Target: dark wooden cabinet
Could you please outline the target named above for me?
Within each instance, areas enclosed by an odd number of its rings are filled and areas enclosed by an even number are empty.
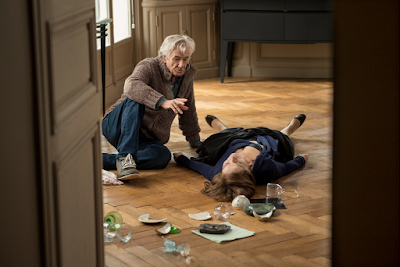
[[[233,47],[234,42],[284,43],[327,43],[332,42],[333,26],[333,19],[332,15],[333,5],[331,0],[224,0],[220,0],[221,20],[221,29],[220,72],[221,82],[223,82],[224,78],[226,60],[228,60],[228,76],[231,76],[231,71]]]

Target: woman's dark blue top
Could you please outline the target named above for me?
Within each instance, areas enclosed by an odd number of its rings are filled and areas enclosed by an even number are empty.
[[[256,180],[256,184],[264,184],[289,174],[294,171],[300,168],[305,164],[305,160],[301,155],[292,160],[282,163],[275,160],[277,155],[279,154],[278,149],[278,140],[268,135],[263,136],[258,135],[254,137],[257,139],[257,143],[262,145],[263,147],[260,153],[256,158],[253,167],[252,172]],[[204,163],[191,160],[184,156],[177,157],[177,163],[193,170],[199,173],[209,180],[211,181],[215,175],[222,171],[222,165],[227,158],[238,149],[242,148],[253,143],[243,139],[236,139],[230,143],[226,151],[214,166],[209,165]]]

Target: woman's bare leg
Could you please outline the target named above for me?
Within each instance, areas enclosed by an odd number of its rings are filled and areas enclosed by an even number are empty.
[[[285,128],[281,130],[281,132],[287,135],[288,136],[289,136],[295,132],[300,126],[300,121],[297,119],[292,119],[292,120]]]

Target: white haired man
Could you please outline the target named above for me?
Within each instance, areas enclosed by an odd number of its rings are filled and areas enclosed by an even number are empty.
[[[139,176],[138,169],[161,169],[167,166],[171,158],[171,154],[169,150],[164,144],[168,142],[170,135],[170,127],[177,113],[179,117],[179,127],[191,147],[198,147],[201,143],[199,134],[200,130],[195,104],[193,88],[193,78],[196,70],[189,62],[191,56],[195,49],[195,43],[190,37],[183,35],[173,35],[167,37],[161,46],[157,57],[145,59],[138,63],[133,72],[125,81],[124,92],[119,100],[105,113],[102,123],[102,131],[107,140],[117,149],[118,154],[109,154],[103,153],[103,168],[107,170],[117,169],[118,173],[117,179],[128,180]]]

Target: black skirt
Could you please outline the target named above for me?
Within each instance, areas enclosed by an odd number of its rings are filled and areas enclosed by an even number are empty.
[[[266,135],[278,140],[278,153],[276,153],[274,160],[279,162],[284,163],[294,158],[294,147],[289,137],[279,131],[270,129],[265,127],[261,127],[245,129],[241,127],[229,128],[208,137],[196,151],[200,155],[196,158],[192,157],[191,160],[192,160],[208,164],[214,166],[222,156],[228,148],[230,143],[237,139],[253,140],[256,135],[266,136]]]

